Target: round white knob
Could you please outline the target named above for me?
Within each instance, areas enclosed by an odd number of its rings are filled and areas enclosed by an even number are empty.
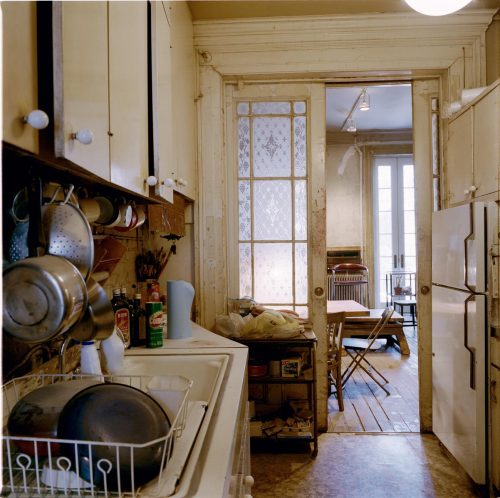
[[[469,188],[470,193],[471,192],[473,192],[477,191],[477,187],[473,185],[472,184]]]
[[[464,191],[464,195],[468,195],[470,193],[469,189],[465,189]]]
[[[85,145],[89,145],[93,142],[94,136],[93,132],[89,129],[85,128],[83,128],[74,133],[71,134],[71,138],[76,140]]]
[[[169,178],[168,178],[161,183],[166,187],[171,188],[174,186],[174,182],[173,179]]]
[[[43,129],[47,127],[49,123],[49,117],[44,111],[40,110],[32,110],[28,115],[23,118],[23,121],[31,126],[35,129]]]
[[[251,487],[254,485],[255,481],[252,475],[248,475],[244,477],[244,484],[247,486]]]
[[[154,176],[149,176],[146,180],[147,185],[151,187],[157,185],[158,181],[158,179]]]
[[[180,179],[178,181],[179,185],[183,186],[187,186],[187,181],[182,178],[178,178]]]

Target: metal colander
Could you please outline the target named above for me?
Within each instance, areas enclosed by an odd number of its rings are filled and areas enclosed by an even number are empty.
[[[42,223],[47,243],[46,248],[46,252],[52,255],[61,256],[68,260],[76,266],[84,278],[88,278],[92,269],[94,257],[94,248],[91,228],[86,218],[79,208],[70,203],[56,203],[52,204],[48,204],[42,207]]]

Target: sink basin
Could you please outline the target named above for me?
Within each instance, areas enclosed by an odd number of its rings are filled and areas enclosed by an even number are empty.
[[[208,404],[216,398],[228,363],[229,355],[225,354],[178,354],[157,356],[151,355],[127,355],[124,359],[124,371],[129,375],[142,375],[146,376],[165,375],[179,375],[194,381],[189,396],[189,401],[202,401]]]
[[[124,363],[124,371],[129,375],[153,376],[162,375],[171,375],[182,376],[192,380],[193,384],[190,391],[186,425],[181,437],[175,442],[172,456],[167,465],[164,474],[141,490],[141,496],[150,497],[178,497],[185,496],[184,488],[188,487],[193,480],[197,467],[197,462],[207,433],[229,361],[229,354],[177,354],[175,355],[126,355]]]

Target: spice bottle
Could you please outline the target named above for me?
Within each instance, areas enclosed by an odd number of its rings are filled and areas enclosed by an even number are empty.
[[[134,295],[133,305],[131,312],[131,346],[142,346],[146,344],[146,315],[145,311],[141,306],[141,301],[142,297],[140,293]]]

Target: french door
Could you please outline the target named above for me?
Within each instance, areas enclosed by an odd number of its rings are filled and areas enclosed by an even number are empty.
[[[375,155],[373,161],[373,201],[375,244],[375,307],[383,307],[392,301],[392,296],[395,292],[407,295],[415,295],[416,249],[415,196],[413,155]]]

